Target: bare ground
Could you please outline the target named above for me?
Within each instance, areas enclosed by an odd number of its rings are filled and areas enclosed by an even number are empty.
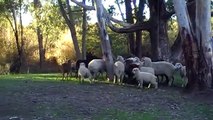
[[[129,86],[123,86],[110,84],[96,83],[92,84],[84,83],[82,84],[66,82],[47,83],[43,82],[29,81],[27,82],[21,81],[16,86],[9,89],[5,92],[1,92],[2,87],[0,90],[0,120],[7,120],[11,118],[27,120],[47,120],[51,119],[56,120],[88,119],[94,119],[98,118],[109,119],[113,118],[114,119],[110,111],[123,111],[127,113],[148,113],[153,116],[154,119],[159,120],[213,120],[213,91],[211,90],[206,91],[193,94],[182,94],[182,88],[160,86],[158,90],[152,89],[146,89],[146,88],[142,90],[135,87]]]

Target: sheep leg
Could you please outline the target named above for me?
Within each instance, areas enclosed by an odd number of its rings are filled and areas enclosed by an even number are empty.
[[[148,88],[150,88],[151,84],[149,82]]]
[[[174,77],[169,77],[169,79],[168,86],[172,86],[173,85]]]
[[[64,79],[64,73],[62,73],[62,82]]]
[[[182,87],[185,87],[187,85],[188,81],[189,80],[185,77],[183,77],[182,80],[183,84],[182,82]]]
[[[120,77],[120,79],[119,84],[122,85],[123,83],[124,76],[123,73]]]
[[[117,76],[115,74],[114,77],[113,83],[115,84],[117,79]]]
[[[155,89],[159,88],[158,87],[158,83],[156,82],[151,83],[155,86]]]
[[[139,86],[142,90],[143,88],[143,81],[139,81]]]

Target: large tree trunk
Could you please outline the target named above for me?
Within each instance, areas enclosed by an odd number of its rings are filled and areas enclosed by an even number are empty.
[[[177,62],[181,62],[181,63],[185,62],[181,59],[182,57],[182,46],[183,42],[180,35],[180,32],[179,32],[174,43],[171,48],[171,55],[170,59],[171,57],[171,62],[176,63]]]
[[[163,0],[158,0],[152,1],[154,0],[149,0],[150,14],[150,20],[151,24],[150,24],[152,27],[150,31],[149,29],[150,35],[151,44],[152,52],[152,58],[154,61],[157,60],[161,59],[165,60],[169,60],[170,55],[170,51],[167,29],[167,23],[168,19],[164,16],[167,14],[165,3],[165,1]]]
[[[142,57],[142,31],[136,31],[136,35],[135,50],[135,55],[140,58]],[[143,20],[143,14],[144,8],[145,0],[140,0],[139,3],[139,7],[138,11],[136,11],[137,24],[139,22],[143,22],[144,18]],[[136,9],[136,5],[135,2],[133,2],[135,7]]]
[[[157,1],[149,0],[150,17],[149,21],[151,22],[151,29],[149,31],[150,35],[151,49],[152,60],[155,61],[159,59],[160,55],[159,40],[159,23],[160,17],[158,7],[159,6]]]
[[[125,0],[126,14],[126,19],[127,23],[134,23],[133,18],[132,9],[131,4],[131,0]],[[129,53],[135,55],[135,38],[134,33],[128,33],[127,36],[129,37],[127,37],[129,45]]]
[[[66,12],[63,7],[62,1],[60,0],[58,0],[59,5],[61,13],[65,20],[67,25],[68,25],[69,28],[71,33],[71,37],[74,45],[74,49],[75,49],[77,59],[81,59],[82,55],[81,57],[81,53],[79,47],[77,38],[76,33],[75,25],[72,13],[69,2],[69,0],[66,0],[66,3],[68,11],[67,10],[68,15],[68,17],[66,13]]]
[[[202,87],[206,85],[209,87],[211,87],[212,77],[212,72],[211,74],[212,68],[212,55],[211,36],[211,15],[210,4],[211,4],[210,0],[200,1],[201,0],[196,0],[196,30],[196,34],[198,42],[199,52],[199,57],[198,70],[200,74],[198,75],[200,76],[198,81],[200,86]]]
[[[22,62],[22,52],[21,47],[19,41],[18,27],[17,24],[16,13],[14,9],[12,9],[12,16],[14,23],[13,25],[11,21],[10,24],[11,22],[11,26],[13,29],[14,34],[16,43],[17,50],[18,54],[16,58],[16,56],[14,56],[14,59],[10,69],[10,71],[15,73],[19,73],[21,68]],[[8,20],[10,21],[9,17]],[[14,24],[14,28],[13,26]]]
[[[40,18],[40,13],[38,12],[41,7],[42,7],[40,1],[41,0],[34,0],[34,5],[36,20],[36,25],[37,23],[36,29],[38,42],[39,54],[39,64],[41,69],[45,60],[45,57],[43,43],[43,36],[42,31],[38,24],[39,24]]]
[[[113,79],[114,72],[113,71],[113,64],[114,64],[112,55],[110,42],[108,34],[106,28],[105,17],[103,17],[104,15],[104,9],[102,4],[102,0],[95,0],[95,1],[96,6],[95,4],[97,14],[98,24],[101,36],[102,51],[103,55],[103,59],[105,60],[106,64],[107,75],[110,81],[114,80]]]
[[[142,31],[138,31],[136,32],[136,36],[135,49],[135,55],[140,58],[142,57]]]
[[[20,38],[21,42],[20,45],[21,43],[20,48],[20,53],[21,65],[25,64],[26,60],[25,61],[24,48],[24,38],[23,33],[24,33],[23,29],[22,16],[22,0],[19,0],[19,5],[20,9],[19,7],[20,15],[19,14],[20,25]]]
[[[185,62],[182,59],[183,53],[182,46],[183,42],[180,35],[180,32],[179,32],[177,37],[174,43],[171,48],[171,61],[175,63],[176,62]],[[191,22],[192,22],[192,26],[194,32],[195,30],[195,10],[196,12],[195,8],[196,8],[195,0],[188,0],[187,3],[187,8]]]
[[[87,23],[86,16],[87,18],[86,10],[87,9],[83,8],[83,17],[82,30],[82,59],[86,60],[86,37],[87,27]],[[84,5],[85,4],[85,0],[83,0]]]
[[[185,0],[173,0],[175,10],[177,17],[177,18],[179,25],[181,38],[183,42],[183,49],[184,55],[187,71],[188,83],[186,87],[188,91],[192,91],[195,86],[195,83],[197,83],[198,71],[197,71],[198,55],[196,51],[197,51],[197,46],[195,38],[191,30],[192,28],[189,16],[188,17],[188,12],[186,7]]]
[[[188,91],[196,90],[205,88],[205,84],[204,80],[207,80],[209,76],[208,75],[210,74],[205,75],[207,71],[207,73],[209,73],[210,69],[207,69],[207,65],[205,61],[206,56],[203,52],[207,53],[204,50],[205,48],[202,41],[209,40],[211,39],[203,39],[206,37],[201,37],[206,35],[208,36],[210,32],[209,28],[204,28],[206,27],[210,27],[210,25],[206,22],[211,22],[207,20],[206,19],[210,18],[208,14],[210,14],[210,6],[210,1],[206,0],[205,2],[203,1],[199,1],[201,2],[196,4],[200,4],[195,8],[201,8],[205,6],[209,9],[209,12],[205,9],[201,9],[197,10],[197,15],[203,15],[202,17],[206,18],[205,19],[205,20],[202,18],[195,18],[199,21],[198,25],[199,23],[200,28],[196,28],[197,33],[196,37],[193,32],[193,28],[190,20],[186,6],[185,0],[173,0],[174,4],[175,11],[178,19],[179,26],[181,33],[181,38],[183,41],[183,49],[185,60],[187,71],[188,83],[186,87]],[[201,32],[201,30],[205,30],[205,33]],[[207,2],[207,4],[203,4],[203,3]],[[198,11],[200,12],[202,13],[198,13]],[[211,78],[211,73],[210,76]]]

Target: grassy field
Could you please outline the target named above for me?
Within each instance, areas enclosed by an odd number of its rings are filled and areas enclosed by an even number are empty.
[[[98,82],[91,84],[88,82],[80,83],[74,78],[72,78],[68,81],[61,81],[61,74],[19,74],[15,75],[0,75],[0,120],[7,120],[11,118],[19,118],[25,120],[67,120],[76,119],[85,120],[89,119],[96,120],[136,120],[213,120],[213,96],[212,92],[202,92],[197,94],[189,95],[182,94],[182,88],[160,86],[158,90],[148,89],[141,90],[133,86],[127,86],[115,85],[107,82],[103,83]],[[175,84],[179,86],[181,85],[180,80],[176,80]]]

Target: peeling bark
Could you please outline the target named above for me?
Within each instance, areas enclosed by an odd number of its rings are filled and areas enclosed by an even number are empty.
[[[114,76],[113,67],[114,62],[113,61],[111,49],[111,46],[108,34],[106,28],[106,21],[104,15],[104,9],[102,4],[102,0],[95,0],[95,1],[96,6],[95,4],[97,14],[98,24],[100,32],[101,38],[101,42],[103,58],[105,60],[106,64],[107,75],[110,81],[113,81]]]

